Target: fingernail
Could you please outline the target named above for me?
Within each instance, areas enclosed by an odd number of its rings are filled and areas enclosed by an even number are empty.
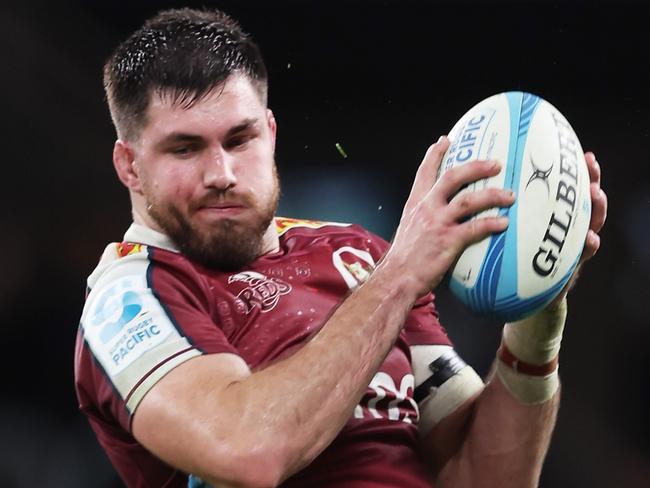
[[[442,142],[445,136],[443,135],[441,135],[437,141],[437,143],[438,143]]]
[[[503,216],[497,218],[497,223],[502,226],[507,226],[509,221],[508,218],[509,217]]]
[[[492,160],[492,168],[495,169],[500,169],[501,167],[501,165],[499,161],[494,160],[493,162]]]

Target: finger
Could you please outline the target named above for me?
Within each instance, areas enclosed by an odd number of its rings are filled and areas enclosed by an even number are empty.
[[[501,170],[501,165],[498,161],[490,160],[476,160],[451,168],[445,172],[436,183],[435,190],[438,196],[446,202],[465,185],[490,177],[497,175]]]
[[[596,183],[600,184],[601,178],[601,169],[599,164],[597,161],[595,156],[593,152],[585,152],[585,160],[586,160],[590,178],[590,181]]]
[[[596,254],[600,247],[600,237],[595,231],[589,230],[586,238],[584,247],[581,255],[580,262],[584,262],[592,258]]]
[[[590,193],[592,205],[590,224],[589,228],[597,233],[603,228],[607,215],[607,207],[608,205],[606,193],[601,189],[597,183],[592,183],[590,187]]]
[[[449,145],[449,141],[446,136],[440,136],[437,142],[429,147],[422,162],[419,167],[406,205],[413,205],[422,200],[427,193],[435,183],[439,167],[443,157]]]
[[[452,221],[457,221],[461,219],[494,207],[509,207],[515,202],[515,193],[511,190],[505,190],[494,188],[487,188],[487,189],[471,192],[466,192],[456,195],[451,201],[449,205],[449,216]]]
[[[464,243],[464,247],[477,242],[492,234],[504,231],[508,226],[508,218],[504,216],[496,217],[474,218],[457,226],[457,230],[460,234],[461,239]]]

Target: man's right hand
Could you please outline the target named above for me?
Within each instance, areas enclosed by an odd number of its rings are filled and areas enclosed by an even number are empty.
[[[490,188],[458,194],[459,190],[466,185],[482,179],[497,175],[502,167],[497,161],[476,160],[450,169],[435,180],[444,154],[449,146],[449,140],[443,135],[439,140],[429,148],[417,172],[411,192],[406,204],[393,242],[380,267],[406,277],[413,292],[420,296],[436,287],[462,251],[471,244],[479,241],[491,234],[506,230],[508,223],[507,217],[484,217],[466,220],[470,216],[493,207],[509,207],[515,202],[513,191]]]

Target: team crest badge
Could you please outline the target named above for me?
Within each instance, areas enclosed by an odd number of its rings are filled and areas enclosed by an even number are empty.
[[[231,276],[227,279],[229,284],[235,284],[240,283],[246,286],[237,294],[238,303],[243,305],[243,311],[247,314],[251,312],[257,306],[263,313],[271,311],[277,304],[281,296],[289,293],[292,289],[291,285],[275,277],[270,278],[260,273],[252,271],[246,271]]]

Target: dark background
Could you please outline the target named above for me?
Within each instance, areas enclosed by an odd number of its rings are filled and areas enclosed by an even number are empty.
[[[611,206],[599,255],[585,270],[578,288],[572,293],[561,364],[564,389],[558,425],[542,480],[542,487],[650,487],[649,357],[650,247],[650,179],[648,105],[648,26],[650,7],[640,2],[340,1],[201,2],[219,7],[236,16],[262,47],[270,72],[270,104],[280,125],[277,155],[283,186],[282,215],[359,222],[390,239],[416,169],[428,145],[448,130],[469,107],[491,94],[514,89],[535,92],[555,104],[571,122],[585,148],[596,151]],[[120,486],[84,419],[77,412],[73,388],[73,344],[83,300],[84,282],[107,242],[120,239],[130,220],[128,197],[112,171],[111,152],[114,137],[101,85],[101,66],[111,49],[158,9],[195,3],[114,0],[110,2],[19,2],[0,6],[0,116],[2,143],[0,314],[1,331],[0,478],[1,487],[107,487]],[[471,317],[445,290],[439,290],[439,307],[443,321],[464,357],[485,375],[499,339],[500,325]],[[341,145],[349,157],[341,157],[334,144]]]

